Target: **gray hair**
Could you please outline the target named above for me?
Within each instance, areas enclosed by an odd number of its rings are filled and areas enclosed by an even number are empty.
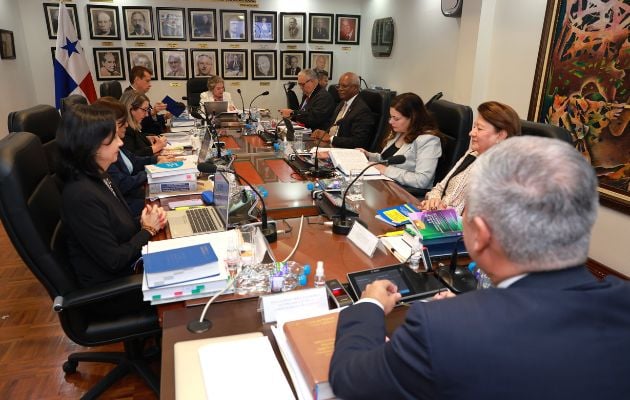
[[[568,144],[556,139],[528,136],[510,138],[494,146],[480,157],[474,164],[470,174],[466,205],[467,221],[479,216],[486,222],[509,260],[521,266],[524,272],[558,269],[577,265],[586,261],[592,227],[596,218],[598,206],[597,179],[593,169],[581,154]]]
[[[309,68],[301,70],[298,74],[298,76],[300,75],[304,76],[308,79],[317,81],[318,79],[317,73],[313,70]]]

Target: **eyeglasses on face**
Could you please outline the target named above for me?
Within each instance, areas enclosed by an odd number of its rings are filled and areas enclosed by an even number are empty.
[[[302,82],[298,82],[298,84],[300,87],[304,87],[307,83],[313,81],[313,79],[310,79],[306,80],[307,81],[300,83]]]

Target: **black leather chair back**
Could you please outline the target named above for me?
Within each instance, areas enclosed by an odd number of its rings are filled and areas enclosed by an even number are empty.
[[[341,101],[336,85],[329,85],[327,90],[332,97],[335,103],[335,105],[339,104]]]
[[[208,78],[200,77],[188,79],[186,86],[186,99],[188,106],[199,106],[201,93],[208,91]]]
[[[368,149],[366,150],[373,152],[380,151],[381,142],[388,129],[389,109],[391,103],[391,99],[395,96],[395,93],[388,90],[370,89],[365,89],[360,91],[358,96],[362,98],[373,112],[376,122],[375,131]]]
[[[62,99],[61,102],[61,109],[60,111],[62,115],[68,108],[73,106],[77,104],[83,104],[87,105],[88,103],[87,99],[83,96],[82,95],[74,94]]]
[[[443,154],[438,163],[436,174],[434,181],[436,183],[442,180],[452,168],[459,158],[461,158],[468,149],[470,140],[469,133],[472,128],[473,118],[472,109],[468,106],[463,105],[440,99],[432,102],[427,108],[433,115],[436,120],[439,129],[445,136],[442,141],[442,146]]]
[[[69,265],[66,258],[60,218],[61,194],[45,163],[39,162],[44,156],[44,151],[40,142],[35,135],[25,132],[16,132],[0,140],[0,217],[10,239],[22,259],[35,276],[45,287],[51,298],[65,294],[77,288],[77,284],[73,272],[61,266]]]
[[[286,90],[287,108],[294,110],[295,110],[299,109],[300,103],[298,99],[297,94],[291,89]]]
[[[122,87],[120,81],[107,81],[100,84],[100,97],[109,96],[118,99],[122,96]]]
[[[573,144],[573,139],[571,133],[567,130],[561,127],[553,125],[548,124],[529,121],[525,120],[521,120],[521,135],[528,135],[546,137],[559,139],[571,144]]]
[[[45,155],[48,165],[48,171],[55,171],[58,154],[58,149],[56,139],[56,132],[60,122],[60,115],[58,111],[55,107],[48,105],[38,105],[27,109],[9,113],[8,118],[8,132],[29,132],[35,134],[40,140],[44,147]]]

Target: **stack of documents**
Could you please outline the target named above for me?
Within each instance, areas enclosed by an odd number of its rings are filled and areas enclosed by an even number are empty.
[[[149,165],[145,166],[149,188],[149,193],[154,194],[166,192],[180,192],[195,191],[197,188],[197,175],[198,171],[196,163],[197,156],[182,156],[178,161],[168,162]]]
[[[362,170],[370,164],[366,156],[360,151],[356,149],[330,148],[328,151],[330,158],[334,166],[347,176],[350,175],[351,170]],[[380,173],[375,167],[370,167],[365,173],[364,175],[380,175]]]

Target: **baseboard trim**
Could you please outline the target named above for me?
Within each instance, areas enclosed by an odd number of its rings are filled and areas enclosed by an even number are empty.
[[[627,276],[594,260],[588,257],[586,264],[587,268],[599,279],[604,279],[607,275],[611,275],[616,276],[622,279],[630,280],[630,277]]]

